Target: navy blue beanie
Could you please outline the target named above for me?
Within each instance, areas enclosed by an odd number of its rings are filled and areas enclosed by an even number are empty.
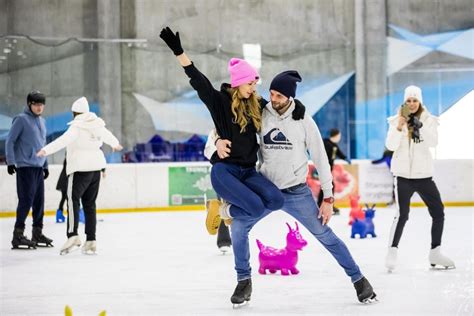
[[[290,71],[285,71],[275,76],[270,85],[270,90],[275,90],[289,98],[290,97],[294,98],[297,86],[297,82],[301,82],[302,79],[298,72],[294,70],[288,70]]]

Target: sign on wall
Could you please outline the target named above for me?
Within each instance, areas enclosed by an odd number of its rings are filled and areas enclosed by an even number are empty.
[[[212,198],[216,198],[216,194],[212,187],[210,176],[210,166],[188,166],[184,167],[168,167],[169,183],[169,205],[203,205],[205,200],[205,195],[208,199]]]

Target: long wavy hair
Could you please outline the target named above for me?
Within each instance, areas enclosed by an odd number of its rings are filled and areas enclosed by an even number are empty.
[[[250,119],[251,119],[257,131],[261,131],[261,123],[262,119],[260,107],[260,97],[254,92],[248,99],[242,98],[237,88],[230,88],[229,91],[232,99],[231,104],[231,109],[234,116],[233,122],[239,124],[241,133],[245,132],[248,123]]]

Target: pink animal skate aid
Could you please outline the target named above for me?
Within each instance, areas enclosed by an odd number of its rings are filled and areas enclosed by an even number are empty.
[[[296,266],[298,259],[298,251],[308,244],[307,243],[300,234],[298,225],[295,221],[296,228],[292,229],[290,225],[286,223],[289,229],[289,231],[286,237],[286,247],[282,249],[278,249],[268,246],[263,245],[258,239],[256,240],[259,250],[260,248],[259,259],[260,266],[258,270],[260,274],[266,274],[266,270],[273,274],[280,270],[282,275],[296,274],[300,273]]]

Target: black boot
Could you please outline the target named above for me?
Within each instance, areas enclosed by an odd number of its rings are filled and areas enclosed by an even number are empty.
[[[333,207],[333,215],[340,215],[340,212],[339,208],[335,207]]]
[[[52,242],[53,240],[45,236],[42,232],[42,228],[37,227],[33,227],[32,232],[32,242],[34,242],[36,246],[43,247],[53,247]]]
[[[27,237],[23,235],[24,231],[24,229],[20,228],[15,228],[13,234],[12,245],[12,249],[36,249],[35,243],[28,239],[27,238]]]
[[[231,302],[234,304],[241,304],[245,302],[246,301],[250,301],[251,297],[252,289],[252,283],[250,278],[244,280],[238,281],[237,287],[236,288],[231,298]]]
[[[369,303],[373,301],[376,297],[376,294],[375,294],[371,285],[368,280],[364,277],[363,278],[356,282],[354,284],[355,289],[356,289],[358,300],[363,303]]]

